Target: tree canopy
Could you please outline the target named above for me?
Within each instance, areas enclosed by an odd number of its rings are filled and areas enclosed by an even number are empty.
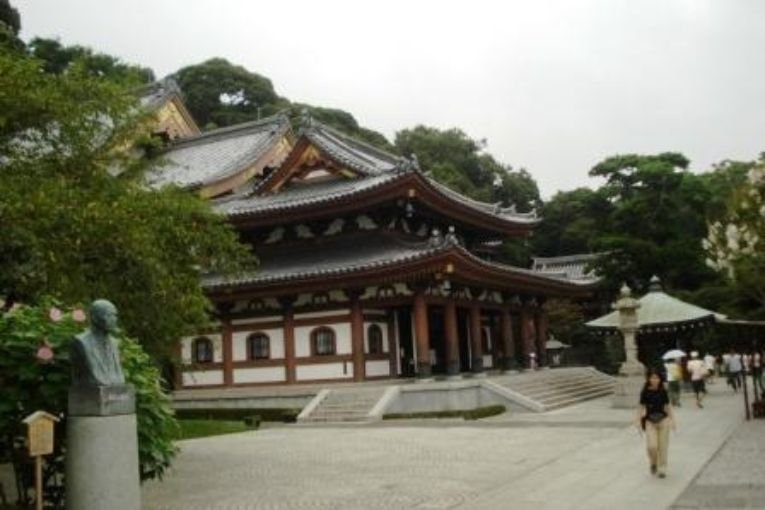
[[[209,303],[200,286],[201,270],[233,271],[248,261],[250,256],[224,218],[212,212],[208,203],[190,193],[172,188],[156,191],[145,188],[140,177],[144,160],[134,157],[147,123],[137,107],[135,97],[113,81],[93,75],[85,62],[73,61],[64,74],[45,73],[45,62],[0,48],[0,91],[14,91],[0,96],[0,204],[3,228],[0,232],[0,295],[13,300],[32,302],[47,294],[69,303],[83,303],[98,297],[110,298],[119,307],[125,328],[156,354],[184,333],[208,323]]]

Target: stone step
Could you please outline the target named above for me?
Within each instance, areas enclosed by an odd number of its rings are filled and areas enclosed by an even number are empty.
[[[565,386],[541,388],[533,391],[521,391],[514,388],[514,390],[522,393],[532,399],[542,399],[549,395],[554,395],[584,389],[591,389],[604,388],[613,389],[613,383],[605,383],[592,381],[592,382],[574,384]]]
[[[605,397],[613,394],[610,391],[608,392],[594,392],[590,394],[583,395],[579,397],[567,400],[563,400],[553,403],[544,405],[545,410],[552,410],[561,408],[597,398]]]
[[[554,401],[565,400],[571,398],[575,398],[581,395],[584,395],[592,393],[612,393],[614,388],[606,387],[591,387],[589,388],[583,388],[573,389],[570,391],[549,395],[543,398],[535,399],[536,400],[544,405]]]
[[[567,385],[574,384],[581,382],[596,380],[601,380],[600,378],[596,378],[586,374],[582,375],[567,377],[545,378],[540,378],[533,380],[519,381],[507,380],[502,382],[503,385],[519,389],[531,389],[538,386],[559,385]]]

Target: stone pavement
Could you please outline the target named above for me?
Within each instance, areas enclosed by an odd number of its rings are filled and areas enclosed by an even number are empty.
[[[721,386],[712,386],[705,410],[693,408],[689,399],[678,413],[679,432],[670,439],[669,476],[662,481],[649,475],[642,436],[631,426],[632,412],[611,409],[607,398],[539,415],[523,414],[501,416],[479,422],[443,421],[404,422],[357,426],[289,426],[183,442],[175,466],[163,482],[148,483],[143,490],[144,508],[160,510],[229,509],[327,509],[338,510],[391,509],[596,509],[669,508],[743,419],[743,405]]]
[[[740,424],[733,434],[671,508],[674,510],[707,509],[765,509],[765,420],[754,420]]]

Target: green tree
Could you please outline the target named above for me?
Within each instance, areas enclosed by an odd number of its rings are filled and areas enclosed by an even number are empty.
[[[455,128],[444,130],[420,125],[413,128],[400,131],[395,136],[394,146],[399,153],[406,156],[416,155],[422,169],[430,174],[437,180],[455,190],[475,199],[490,202],[503,202],[507,205],[515,205],[519,211],[528,211],[540,204],[539,192],[536,183],[526,169],[515,170],[511,167],[500,163],[492,156],[484,151],[486,142],[472,139],[459,129]]]
[[[608,158],[591,169],[590,175],[606,178],[606,183],[600,190],[613,206],[608,222],[595,239],[592,248],[605,254],[597,264],[609,287],[615,290],[623,280],[640,287],[654,274],[659,274],[670,287],[690,289],[698,288],[713,275],[705,265],[699,243],[705,232],[705,207],[709,200],[709,192],[700,177],[687,171],[689,162],[683,155],[676,153],[663,153],[656,155],[621,155]]]
[[[40,38],[33,38],[27,48],[31,55],[43,62],[43,67],[46,72],[57,74],[65,73],[76,61],[79,68],[96,77],[103,77],[127,86],[136,86],[154,81],[154,72],[148,68],[124,63],[114,56],[96,52],[89,48],[77,45],[66,46],[56,39]]]
[[[13,7],[8,0],[0,0],[0,45],[20,51],[24,49],[24,44],[18,36],[21,29],[21,20],[18,10]]]
[[[535,232],[532,240],[534,253],[540,256],[553,256],[592,252],[598,235],[607,230],[610,216],[613,211],[613,206],[603,192],[592,190],[588,188],[579,188],[571,191],[559,192],[542,205],[542,222]]]
[[[181,336],[208,323],[210,304],[200,286],[201,271],[229,273],[249,262],[251,256],[223,217],[212,212],[208,203],[188,192],[172,188],[155,191],[145,188],[141,176],[145,162],[134,155],[147,120],[139,112],[134,97],[115,83],[95,76],[75,61],[64,74],[44,73],[42,62],[0,49],[0,168],[0,216],[4,222],[0,234],[0,297],[32,303],[42,295],[50,294],[66,302],[88,302],[95,297],[108,297],[119,307],[127,332],[155,354],[163,352]]]

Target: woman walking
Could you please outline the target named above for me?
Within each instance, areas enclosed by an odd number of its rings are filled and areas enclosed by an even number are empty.
[[[651,474],[656,474],[660,478],[666,478],[667,455],[670,427],[674,431],[676,426],[673,411],[668,396],[658,372],[652,369],[647,372],[646,382],[642,391],[641,391],[636,425],[641,427],[645,431],[647,451],[649,460]]]

